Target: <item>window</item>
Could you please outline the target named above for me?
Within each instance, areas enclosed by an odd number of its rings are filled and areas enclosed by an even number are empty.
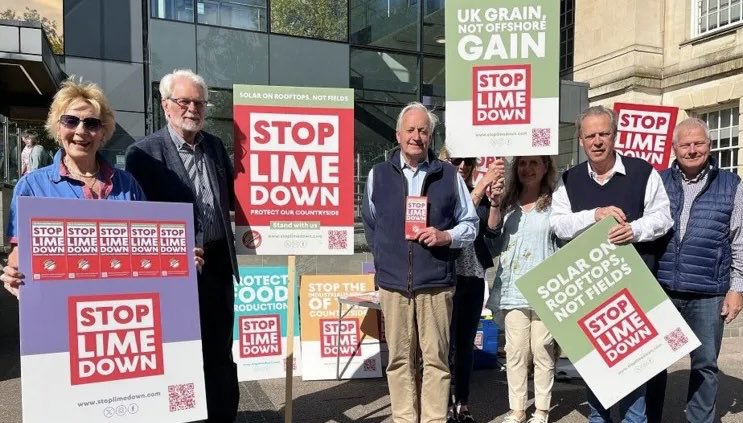
[[[156,18],[186,22],[194,22],[194,16],[198,17],[196,22],[210,25],[251,30],[267,31],[267,0],[151,0],[151,16]]]
[[[711,32],[738,24],[742,22],[743,8],[743,0],[692,0],[693,26],[694,36],[702,35],[706,33]]]
[[[418,0],[390,0],[386,1],[372,0],[350,0],[350,44],[383,47],[397,50],[418,51],[418,31],[420,24]]]
[[[739,107],[730,107],[698,114],[698,117],[707,122],[710,128],[711,150],[711,156],[717,160],[719,167],[740,174],[740,167],[743,163],[741,156],[743,152],[739,147]]]
[[[575,10],[575,0],[561,0],[560,5],[560,62],[559,66],[560,74],[562,75],[571,71],[573,67],[574,38]]]
[[[351,87],[355,89],[356,100],[366,100],[398,105],[420,100],[418,89],[418,59],[417,55],[390,53],[361,49],[352,49],[350,59]]]
[[[151,0],[151,13],[153,18],[190,22],[194,22],[194,0]]]
[[[198,23],[234,28],[263,31],[267,30],[266,5],[266,0],[197,0],[197,9]]]
[[[275,33],[336,41],[346,41],[348,29],[348,5],[347,0],[308,0],[304,1],[288,0],[272,0],[270,4],[271,10],[271,31]],[[312,9],[312,13],[307,12]]]
[[[429,109],[441,109],[445,107],[445,64],[443,58],[431,57],[424,56],[422,60],[422,83],[421,87],[422,95],[422,103],[426,105]]]
[[[444,55],[444,0],[425,0],[423,3],[423,24],[422,28],[423,44],[423,52]]]

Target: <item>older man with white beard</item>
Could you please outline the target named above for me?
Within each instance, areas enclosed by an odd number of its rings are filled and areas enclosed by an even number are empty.
[[[234,208],[233,168],[223,143],[219,138],[203,131],[208,95],[208,90],[203,78],[189,70],[177,70],[162,78],[160,85],[161,104],[168,123],[165,127],[132,145],[127,152],[126,169],[135,176],[149,201],[193,203],[196,245],[203,248],[205,264],[198,276],[198,285],[203,356],[208,413],[208,422],[230,422],[235,421],[239,396],[236,367],[231,354],[234,317],[233,277],[239,278],[229,211]]]

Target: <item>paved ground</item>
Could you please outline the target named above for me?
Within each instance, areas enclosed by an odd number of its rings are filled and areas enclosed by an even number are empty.
[[[303,382],[298,378],[294,378],[294,422],[391,422],[386,383],[384,379],[346,381]],[[718,413],[724,423],[743,422],[743,338],[726,338],[723,342],[723,350],[720,357],[721,383],[718,406]],[[241,398],[238,422],[283,422],[284,394],[283,380],[241,383]],[[500,422],[507,410],[507,398],[505,374],[497,370],[475,371],[470,403],[473,414],[479,422]],[[0,346],[0,423],[21,422],[20,370],[17,338],[3,337]],[[551,413],[551,422],[586,422],[585,389],[580,382],[558,382],[555,387],[553,397],[554,408]],[[684,422],[683,407],[688,377],[688,360],[682,360],[671,368],[665,408],[667,412],[664,420],[669,423]]]

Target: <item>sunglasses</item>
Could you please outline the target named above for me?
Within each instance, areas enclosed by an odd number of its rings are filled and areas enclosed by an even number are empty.
[[[452,165],[457,166],[459,166],[464,161],[465,165],[472,166],[475,164],[476,159],[474,158],[450,158],[449,161]]]
[[[59,121],[65,128],[70,129],[76,129],[82,120],[84,129],[92,132],[97,131],[101,129],[103,125],[101,119],[91,117],[83,119],[73,115],[62,115],[59,120]]]

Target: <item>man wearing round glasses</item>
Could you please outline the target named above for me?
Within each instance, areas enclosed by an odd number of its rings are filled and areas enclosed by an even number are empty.
[[[552,198],[552,212],[549,223],[556,236],[563,240],[573,239],[596,222],[611,215],[619,222],[609,230],[608,240],[615,244],[632,244],[652,271],[657,263],[652,242],[662,236],[674,225],[670,215],[669,200],[658,172],[649,164],[641,159],[621,156],[615,152],[614,146],[617,129],[617,120],[614,111],[602,106],[593,106],[581,113],[576,121],[576,134],[588,160],[566,171],[559,180]],[[621,421],[629,423],[647,423],[644,384],[619,401],[618,405]],[[590,408],[589,423],[611,422],[610,411],[603,407],[589,388],[588,401]]]
[[[233,422],[236,416],[239,397],[236,368],[231,352],[234,317],[233,277],[239,277],[229,210],[234,209],[233,171],[231,161],[221,140],[217,137],[203,131],[208,95],[208,89],[203,78],[189,70],[177,70],[162,78],[160,85],[161,104],[168,123],[165,127],[131,146],[127,152],[126,169],[136,176],[149,201],[186,202],[193,204],[196,245],[203,248],[205,263],[198,277],[203,358],[209,422]]]

